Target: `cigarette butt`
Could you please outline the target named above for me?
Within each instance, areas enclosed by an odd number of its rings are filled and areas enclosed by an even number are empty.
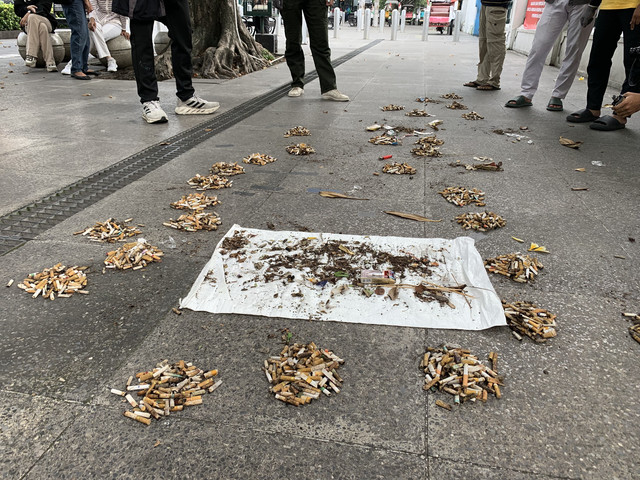
[[[136,410],[133,413],[138,416],[144,417],[145,418],[149,418],[151,417],[150,413]]]
[[[152,421],[148,418],[144,418],[143,416],[140,416],[128,411],[125,411],[124,414],[127,417],[137,421],[146,425],[150,425]]]
[[[132,382],[134,377],[132,376],[130,376],[127,381],[126,384],[127,388],[128,387],[130,386]]]
[[[207,379],[218,374],[218,370],[216,369],[212,370],[209,370],[211,371],[205,373],[204,376],[205,379]]]
[[[14,280],[12,279],[10,279],[6,286],[7,287],[11,287],[14,282]]]
[[[218,380],[215,384],[208,389],[208,392],[211,393],[215,390],[223,383],[222,380]]]
[[[194,400],[190,399],[185,402],[184,403],[185,406],[191,406],[198,405],[202,404],[202,399],[200,398]]]
[[[125,397],[126,399],[134,408],[137,407],[137,403],[136,402],[130,394],[126,394]]]
[[[126,395],[125,392],[112,388],[111,387],[110,392],[113,394],[120,396],[124,396]]]
[[[177,405],[170,408],[170,411],[174,412],[177,411],[182,411],[183,409],[183,405]]]
[[[481,401],[484,402],[488,401],[487,400],[488,395],[487,390],[483,390]]]
[[[152,378],[153,376],[153,372],[146,372],[142,374],[138,377],[140,382],[143,382]]]
[[[452,410],[452,406],[440,400],[436,400],[435,404],[440,407],[447,410],[451,411]]]
[[[494,390],[495,392],[496,398],[500,399],[502,395],[499,387],[496,383],[494,386]]]
[[[140,385],[131,385],[127,387],[127,391],[139,391],[146,390],[150,388],[150,385],[146,384],[142,384]]]

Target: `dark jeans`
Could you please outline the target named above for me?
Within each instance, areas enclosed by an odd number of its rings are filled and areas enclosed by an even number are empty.
[[[90,45],[88,23],[85,12],[84,4],[82,0],[73,0],[71,4],[62,6],[67,22],[71,30],[70,44],[71,62],[72,60],[71,73],[84,72],[88,71],[88,60]]]
[[[195,91],[192,85],[192,63],[191,59],[192,39],[192,31],[188,4],[188,0],[164,0],[166,16],[158,20],[167,26],[171,44],[172,64],[178,98],[183,101],[187,100],[193,96]],[[153,20],[144,21],[130,19],[132,58],[138,93],[141,103],[150,101],[159,100],[157,80],[155,72],[152,34],[153,30]]]
[[[301,45],[302,39],[302,14],[304,14],[309,33],[310,47],[313,59],[319,78],[322,93],[336,89],[336,78],[334,70],[331,64],[331,52],[328,37],[328,18],[326,0],[285,0],[281,14],[283,19],[286,39],[285,57],[292,76],[291,87],[304,87],[305,66],[304,55]]]
[[[596,20],[592,46],[587,70],[588,78],[587,108],[593,110],[600,110],[608,83],[613,56],[621,34],[623,34],[623,60],[626,77],[622,87],[621,93],[630,92],[640,93],[640,87],[637,83],[639,79],[634,80],[630,76],[634,59],[630,54],[630,48],[640,46],[640,26],[636,26],[633,31],[629,28],[634,9],[621,9],[619,10],[601,10]],[[632,70],[636,71],[640,65],[635,65]],[[635,62],[640,63],[640,59]]]

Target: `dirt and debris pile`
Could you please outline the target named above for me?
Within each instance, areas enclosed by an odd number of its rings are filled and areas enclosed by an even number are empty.
[[[456,101],[454,101],[450,104],[445,106],[447,107],[445,108],[452,109],[467,110],[468,108],[467,106],[463,104]]]
[[[202,397],[207,393],[212,393],[222,384],[222,380],[215,381],[213,377],[218,376],[218,370],[210,370],[206,371],[182,360],[171,365],[165,359],[152,370],[137,373],[135,377],[139,383],[135,384],[133,375],[127,381],[124,390],[110,389],[111,393],[124,398],[131,406],[133,410],[126,410],[123,415],[146,425],[150,425],[152,419],[161,420],[175,412],[181,411],[186,407],[203,404]],[[135,394],[139,399],[134,399]]]
[[[466,119],[467,120],[480,120],[485,118],[473,110],[472,112],[464,113],[462,114],[462,118]]]
[[[273,356],[265,360],[263,369],[270,385],[269,391],[274,393],[276,399],[289,404],[297,406],[305,405],[318,398],[323,394],[330,397],[332,393],[339,393],[344,381],[336,371],[345,361],[327,349],[322,349],[312,342],[308,344],[300,344],[286,345],[278,356]]]
[[[284,133],[284,137],[299,136],[310,136],[311,134],[310,130],[303,126],[297,126],[288,130]]]
[[[399,163],[396,162],[392,163],[383,165],[382,172],[390,174],[407,174],[412,175],[416,174],[416,169],[406,163]]]
[[[401,105],[390,104],[382,107],[381,106],[381,110],[384,111],[397,111],[404,110],[405,107]]]
[[[414,109],[410,111],[405,113],[405,116],[414,117],[429,117],[433,116],[433,115],[426,112],[426,110],[424,110]]]

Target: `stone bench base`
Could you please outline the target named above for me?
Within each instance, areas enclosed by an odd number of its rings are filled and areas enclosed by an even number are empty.
[[[51,33],[50,35],[53,52],[56,63],[59,63],[63,61],[65,54],[65,47],[62,38],[56,33]],[[26,60],[26,54],[27,34],[23,32],[20,32],[17,39],[18,51],[22,58]],[[42,52],[40,49],[36,63],[36,67],[43,68],[46,66]]]

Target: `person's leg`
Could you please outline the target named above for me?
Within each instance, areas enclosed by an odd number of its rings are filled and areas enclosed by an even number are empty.
[[[162,19],[168,28],[168,34],[171,40],[172,67],[176,83],[177,95],[180,100],[185,101],[189,99],[194,95],[195,91],[192,85],[192,63],[191,59],[192,39],[192,32],[188,2],[187,0],[165,0],[166,17]]]
[[[632,31],[630,25],[631,19],[633,15],[634,9],[620,10],[620,25],[623,30],[623,58],[626,76],[622,88],[621,93],[631,92],[636,93],[640,93],[640,52],[632,55],[630,51],[631,48],[640,47],[640,26],[636,26]]]
[[[522,75],[521,86],[521,95],[530,101],[534,96],[538,87],[541,74],[547,57],[567,21],[567,16],[568,0],[557,0],[553,3],[545,3],[543,11],[536,28],[532,46]]]
[[[506,14],[508,9],[501,7],[487,7],[487,63],[490,69],[490,73],[486,84],[495,88],[500,88],[500,78],[506,53],[505,36]]]
[[[580,18],[588,7],[587,5],[569,5],[567,10],[568,14],[568,21],[567,40],[564,58],[562,62],[552,95],[554,97],[564,99],[571,87],[576,75],[583,52],[587,44],[592,28],[591,26],[583,27],[580,22]]]
[[[39,15],[33,15],[38,18],[38,25],[39,39],[40,47],[42,51],[46,66],[48,67],[55,66],[55,60],[52,47],[50,35],[52,31],[51,24],[48,19]]]
[[[304,83],[305,67],[304,54],[301,46],[302,38],[302,0],[285,0],[281,15],[283,20],[286,40],[285,58],[291,74],[292,80],[291,86],[294,87],[304,88]]]
[[[154,21],[149,20],[145,21],[131,19],[130,23],[131,37],[130,36],[132,59],[138,93],[141,103],[159,100],[158,93],[157,79],[155,74],[154,55],[152,39]]]
[[[599,116],[608,83],[613,55],[617,47],[617,44],[621,34],[621,29],[617,20],[618,15],[616,10],[601,10],[595,22],[595,28],[589,61],[587,69],[588,80],[587,103],[587,108],[595,115]]]
[[[31,59],[37,59],[40,48],[39,21],[35,18],[39,16],[31,14],[28,18],[25,30],[27,34],[26,57],[27,66],[35,67],[35,61]]]
[[[303,9],[309,31],[310,45],[314,63],[319,79],[321,90],[321,94],[337,88],[335,72],[331,63],[331,51],[329,46],[328,31],[328,23],[327,10],[324,2],[310,0],[306,0]]]
[[[88,40],[88,30],[84,7],[82,0],[73,0],[72,4],[62,6],[67,22],[71,30],[70,44],[71,58],[72,63],[71,72],[72,75],[80,72],[84,72],[85,63],[84,55],[85,45]]]
[[[486,12],[487,8],[483,5],[481,8],[479,20],[479,37],[478,41],[479,51],[479,62],[477,66],[477,76],[475,83],[481,85],[485,85],[489,79],[490,71],[490,67],[487,55],[487,19]]]
[[[105,58],[110,56],[110,53],[106,44],[107,39],[106,39],[104,34],[103,25],[96,21],[94,30],[89,30],[89,34],[91,42],[95,47],[97,52],[97,55],[99,59]]]

